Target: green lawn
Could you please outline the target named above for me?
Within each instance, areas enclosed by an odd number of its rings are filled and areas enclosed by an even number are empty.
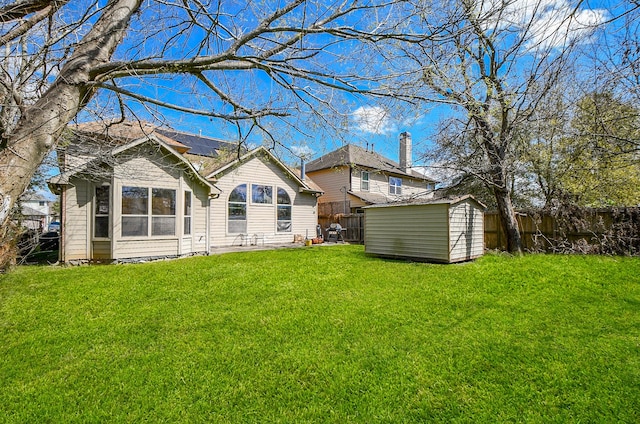
[[[640,422],[640,259],[575,256],[528,255],[520,258],[492,254],[474,262],[455,265],[419,264],[366,257],[361,246],[321,247],[238,253],[147,264],[80,267],[22,267],[0,278],[0,422],[33,423],[142,422],[364,422],[558,422]]]

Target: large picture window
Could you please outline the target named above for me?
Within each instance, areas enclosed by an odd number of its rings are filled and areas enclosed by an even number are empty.
[[[245,233],[247,226],[247,184],[240,184],[230,194],[228,200],[228,233]]]
[[[263,204],[273,204],[272,195],[273,187],[271,186],[255,184],[252,184],[252,203]]]
[[[95,203],[94,226],[94,237],[99,238],[109,238],[109,227],[110,205],[110,186],[101,186],[96,188],[95,193]]]
[[[153,188],[152,191],[152,236],[167,235],[175,235],[176,219],[176,190],[167,189]]]
[[[122,237],[132,236],[148,236],[150,233],[152,236],[175,235],[176,209],[176,191],[170,189],[122,186]]]
[[[277,193],[277,232],[292,232],[292,209],[290,197],[286,191],[282,188],[278,188]]]
[[[394,177],[390,176],[389,179],[389,192],[390,194],[401,195],[402,193],[402,178]]]
[[[149,207],[148,203],[149,192],[148,188],[123,186],[122,189],[122,236],[148,236],[148,224],[149,220],[148,215]]]

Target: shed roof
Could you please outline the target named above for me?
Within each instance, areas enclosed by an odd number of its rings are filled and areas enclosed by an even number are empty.
[[[380,203],[364,207],[363,209],[379,208],[384,207],[398,207],[407,206],[444,204],[453,205],[469,200],[479,205],[483,210],[488,207],[479,201],[472,195],[463,195],[463,196],[423,199],[419,198],[399,201],[398,202]]]

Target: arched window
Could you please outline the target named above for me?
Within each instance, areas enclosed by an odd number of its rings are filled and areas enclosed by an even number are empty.
[[[289,196],[287,192],[282,188],[277,188],[277,232],[292,232],[292,210],[291,201]]]
[[[228,233],[246,233],[247,225],[247,184],[240,184],[230,194],[228,200]]]

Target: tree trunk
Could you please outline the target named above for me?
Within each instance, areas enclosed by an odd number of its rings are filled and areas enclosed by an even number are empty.
[[[505,235],[507,244],[506,249],[509,252],[519,254],[523,252],[522,240],[515,213],[508,190],[502,190],[494,187],[494,193],[497,204],[498,213],[503,232]]]
[[[56,146],[59,138],[67,125],[87,103],[95,92],[91,83],[95,77],[91,73],[92,69],[109,61],[115,49],[121,41],[132,15],[140,6],[141,0],[115,0],[108,5],[99,19],[75,50],[52,85],[35,104],[28,107],[20,118],[15,130],[7,138],[7,147],[0,152],[0,244],[8,246],[12,235],[8,223],[11,211],[20,195],[26,190],[34,174],[44,159]],[[8,262],[0,258],[0,269]]]

